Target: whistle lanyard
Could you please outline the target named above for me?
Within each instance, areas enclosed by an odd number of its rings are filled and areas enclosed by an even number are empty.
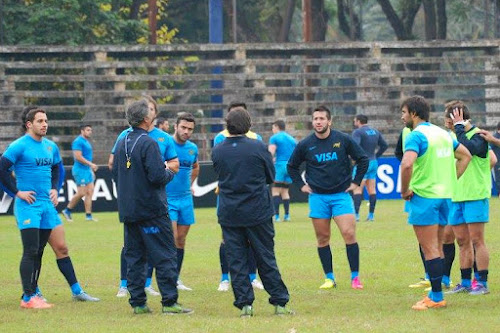
[[[136,145],[141,137],[146,135],[144,133],[138,136],[132,146],[132,147],[129,154],[128,150],[128,146],[127,141],[128,143],[128,137],[131,132],[129,132],[126,134],[125,141],[125,153],[127,161],[126,164],[126,168],[129,169],[131,165],[131,155]]]

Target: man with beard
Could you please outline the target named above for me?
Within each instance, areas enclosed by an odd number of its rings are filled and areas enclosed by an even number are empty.
[[[179,161],[179,171],[171,182],[167,184],[168,204],[170,218],[172,222],[177,252],[177,265],[179,277],[183,261],[186,238],[191,225],[195,223],[193,197],[191,188],[192,184],[199,174],[198,153],[198,148],[194,143],[189,140],[193,133],[195,126],[195,119],[191,113],[184,113],[179,115],[174,126],[175,131],[173,136],[175,148]],[[177,289],[190,291],[192,289],[184,285],[180,279],[177,280]]]
[[[309,201],[310,215],[315,230],[318,246],[318,252],[325,275],[325,281],[319,289],[330,289],[336,287],[333,270],[332,257],[330,246],[331,227],[330,223],[332,216],[345,242],[348,259],[351,271],[351,288],[356,289],[364,289],[359,279],[359,247],[356,239],[354,207],[349,191],[353,191],[358,188],[368,168],[369,160],[364,151],[350,136],[330,128],[332,123],[330,110],[325,106],[319,106],[313,111],[312,120],[314,132],[298,144],[288,162],[288,171],[294,183],[300,186],[302,192],[309,194]],[[300,166],[304,161],[306,165],[306,184],[302,179],[300,173]],[[357,169],[356,176],[352,179],[351,158],[355,160]]]
[[[446,307],[446,302],[443,298],[442,287],[444,253],[442,248],[444,227],[447,223],[451,198],[456,181],[464,172],[470,160],[471,156],[467,149],[456,141],[444,130],[434,125],[429,122],[430,106],[422,96],[413,96],[402,102],[401,109],[401,118],[407,127],[411,127],[412,131],[405,140],[404,153],[401,165],[401,192],[402,198],[409,201],[409,208],[408,223],[412,225],[417,239],[423,250],[425,258],[425,267],[427,268],[432,289],[426,297],[411,307],[415,310],[426,310],[430,308]]]

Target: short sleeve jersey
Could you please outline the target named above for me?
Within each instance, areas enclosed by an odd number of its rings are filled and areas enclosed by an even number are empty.
[[[50,200],[50,196],[52,172],[52,167],[59,164],[61,160],[59,149],[53,141],[43,138],[40,142],[34,139],[27,134],[11,143],[3,155],[7,159],[12,162],[16,176],[17,188],[21,191],[35,191],[37,200]]]
[[[165,161],[168,161],[178,157],[175,149],[174,142],[173,138],[168,134],[161,130],[155,127],[152,131],[148,132],[148,136],[152,138],[158,144],[160,151],[161,155]],[[114,154],[117,147],[118,142],[125,137],[127,133],[132,131],[132,128],[128,128],[121,132],[117,138],[113,147],[110,153]]]
[[[193,166],[198,160],[198,147],[192,142],[188,140],[184,144],[180,144],[173,140],[176,151],[179,161],[179,171],[174,177],[172,181],[167,184],[167,192],[169,197],[191,195],[191,177]]]
[[[280,131],[280,132],[273,135],[270,139],[269,144],[276,146],[276,153],[275,151],[276,162],[287,162],[292,154],[297,144],[296,140],[290,135],[284,131]]]
[[[82,152],[82,157],[89,161],[93,161],[93,150],[91,145],[89,141],[82,136],[80,134],[72,143],[72,149],[73,151],[77,150]],[[90,167],[87,165],[85,165],[81,163],[75,158],[74,159],[74,167],[80,168],[83,169],[87,169]]]

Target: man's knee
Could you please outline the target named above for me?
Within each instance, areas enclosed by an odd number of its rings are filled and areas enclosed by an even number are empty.
[[[317,234],[317,239],[318,247],[323,247],[328,245],[330,241],[330,235],[322,234],[318,235]]]
[[[348,229],[343,231],[342,234],[343,237],[346,244],[351,244],[356,242],[356,237],[355,230],[354,228],[350,228]]]

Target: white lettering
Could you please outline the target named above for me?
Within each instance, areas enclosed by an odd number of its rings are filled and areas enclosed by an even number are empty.
[[[377,171],[377,175],[380,181],[380,182],[377,183],[377,191],[383,194],[390,194],[394,189],[394,183],[393,179],[388,175],[390,175],[394,173],[393,167],[391,165],[387,164],[383,164],[378,167]]]
[[[104,179],[97,179],[95,183],[94,191],[92,199],[94,201],[98,198],[104,198],[108,201],[112,201],[112,197],[108,187]]]
[[[68,179],[67,182],[67,189],[68,203],[74,197],[77,192],[77,187],[76,183],[72,180]]]
[[[2,199],[0,203],[0,213],[7,213],[13,200],[12,196],[11,198],[7,193],[4,193]]]

